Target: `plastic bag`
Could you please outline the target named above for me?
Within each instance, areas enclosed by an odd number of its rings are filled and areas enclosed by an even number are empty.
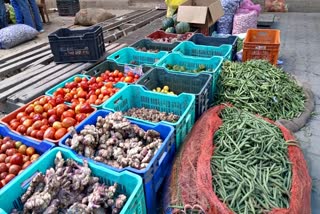
[[[4,28],[0,30],[0,48],[4,49],[8,49],[13,47],[26,41],[30,40],[34,38],[38,35],[38,31],[31,27],[27,25],[23,24],[16,24]]]
[[[246,33],[248,29],[253,28],[257,28],[258,19],[258,15],[256,11],[257,10],[250,10],[252,11],[245,9],[239,9],[237,13],[235,14],[233,22],[233,27],[232,34],[235,34]]]
[[[268,12],[288,12],[288,9],[286,4],[286,0],[265,0],[265,10]]]
[[[101,8],[88,8],[86,9],[82,9],[78,12],[76,14],[74,24],[78,25],[87,26],[95,25],[96,24],[104,21],[111,18],[115,17],[116,16]]]
[[[210,162],[214,149],[213,137],[215,133],[219,128],[222,123],[219,112],[224,109],[227,105],[220,105],[210,109],[203,114],[201,118],[197,121],[188,137],[185,141],[180,152],[176,158],[171,175],[168,194],[169,200],[166,211],[171,211],[174,213],[181,213],[181,209],[185,211],[198,210],[202,213],[219,214],[229,214],[233,213],[217,196],[214,192],[212,185],[212,176],[210,166]],[[292,165],[292,182],[290,203],[288,209],[274,209],[268,213],[270,214],[310,214],[311,210],[310,206],[311,200],[311,180],[303,153],[297,146],[288,146],[288,157]],[[286,141],[294,141],[295,139],[288,129],[267,119],[265,120],[279,127]]]
[[[246,9],[252,11],[253,11],[253,10],[257,12],[258,16],[260,14],[261,10],[261,6],[259,4],[255,4],[250,0],[245,0],[241,3],[240,8],[242,9]]]
[[[224,11],[224,15],[218,20],[217,27],[217,32],[220,34],[231,34],[233,25],[233,19],[234,15],[239,7],[240,3],[243,0],[223,0],[221,1]]]
[[[165,16],[169,17],[172,17],[180,5],[187,1],[188,0],[165,0],[165,2],[167,6],[167,15]]]
[[[241,4],[234,17],[233,22],[233,29],[232,34],[235,34],[246,33],[248,29],[253,28],[257,28],[258,17],[261,10],[261,6],[258,4],[255,5],[251,0],[244,0]]]

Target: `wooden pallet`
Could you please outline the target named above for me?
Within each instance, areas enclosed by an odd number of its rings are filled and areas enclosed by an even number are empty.
[[[9,56],[1,60],[0,71],[0,76],[5,75],[12,71],[19,69],[22,71],[21,72],[0,82],[0,110],[3,112],[10,112],[43,94],[49,89],[64,80],[78,73],[80,73],[93,67],[99,63],[75,63],[57,64],[53,62],[51,51],[49,46],[43,43],[39,48],[32,47],[27,51],[15,55]],[[155,18],[152,18],[150,11],[147,11],[146,22],[142,28],[132,29],[131,33],[123,34],[121,39],[106,45],[106,54],[101,60],[105,59],[106,56],[144,37],[159,28],[161,21],[157,18],[164,15],[164,11],[160,11],[153,12]],[[142,21],[134,18],[141,16],[142,12],[133,13],[134,19],[131,21],[138,26],[142,26]],[[107,26],[114,27],[114,24],[109,22],[103,23]],[[131,22],[127,17],[123,18],[124,22]],[[150,20],[157,20],[150,23]]]

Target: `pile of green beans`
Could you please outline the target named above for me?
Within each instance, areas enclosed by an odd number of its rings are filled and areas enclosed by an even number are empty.
[[[295,80],[286,73],[280,69],[263,60],[252,60],[244,63],[228,62],[225,63],[218,82],[218,92],[217,103],[230,102],[236,107],[268,118],[273,120],[286,119],[291,119],[299,116],[304,109],[305,97],[302,87],[298,86]]]
[[[215,192],[221,201],[225,203],[228,207],[236,213],[265,213],[275,208],[289,208],[292,175],[291,164],[289,161],[287,154],[289,143],[285,142],[282,134],[279,128],[252,114],[232,107],[227,107],[221,113],[223,124],[214,135],[214,153],[211,160],[211,170],[213,177],[213,187]]]

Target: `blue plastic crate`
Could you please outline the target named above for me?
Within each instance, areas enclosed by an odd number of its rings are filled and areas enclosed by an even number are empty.
[[[143,39],[129,46],[134,48],[137,50],[144,48],[146,48],[146,50],[155,50],[171,52],[176,46],[180,44],[180,42],[168,43],[164,43],[156,42],[150,39]]]
[[[60,151],[65,159],[72,159],[81,164],[83,163],[83,160],[75,155],[74,153],[67,149],[61,148],[55,148],[44,155],[36,162],[27,168],[15,181],[10,183],[1,189],[0,196],[0,213],[10,213],[13,208],[20,210],[24,207],[21,201],[21,197],[26,191],[31,181],[32,176],[39,172],[45,173],[46,170],[54,166],[54,161],[56,154]],[[107,185],[112,185],[116,182],[118,184],[119,192],[129,196],[125,204],[120,213],[123,214],[145,214],[146,212],[145,200],[143,192],[142,179],[138,176],[132,173],[125,171],[119,173],[109,169],[97,165],[93,163],[89,162],[89,166],[92,171],[92,175],[99,177],[101,182]]]
[[[157,53],[153,53],[136,51],[134,48],[130,47],[126,47],[114,53],[107,57],[107,59],[115,62],[121,65],[126,65],[135,66],[139,65],[152,66],[152,67],[163,57],[168,53],[164,51],[161,51]]]
[[[54,144],[47,142],[40,142],[34,141],[31,139],[27,137],[11,132],[5,125],[1,124],[0,125],[0,135],[4,137],[9,137],[14,140],[16,141],[20,141],[21,142],[27,146],[30,146],[34,148],[36,152],[37,153],[41,155],[45,154],[48,151],[54,147]],[[6,185],[5,186],[9,185],[19,179],[19,177],[23,174],[21,174],[17,176]],[[0,188],[0,194],[2,192],[4,188]],[[38,162],[37,160],[35,163]],[[27,168],[28,169],[30,166]],[[1,199],[0,201],[1,203]],[[1,205],[0,207],[1,209]]]
[[[184,66],[186,70],[191,70],[197,69],[200,65],[204,65],[207,69],[211,69],[209,70],[201,71],[197,73],[189,72],[182,72],[185,73],[194,74],[203,73],[207,73],[212,74],[213,78],[212,88],[213,94],[216,94],[216,85],[220,74],[223,61],[223,58],[218,56],[213,57],[209,59],[205,58],[198,58],[187,56],[185,56],[180,53],[170,53],[156,64],[159,67],[166,68],[168,71],[176,73],[183,73],[180,71],[169,70],[166,66],[167,65],[175,65]]]
[[[54,92],[58,90],[56,89],[62,88],[64,87],[66,83],[73,82],[76,77],[80,77],[82,78],[84,77],[88,79],[88,81],[91,77],[87,75],[79,74],[77,74],[73,76],[62,82],[58,84],[52,88],[45,92],[45,95],[53,97]],[[117,93],[121,91],[128,84],[121,82],[119,82],[114,85],[115,88],[119,88],[120,89]],[[91,104],[92,107],[99,109],[101,109],[104,103],[108,102],[109,99],[103,103],[99,105],[97,105]],[[71,104],[68,102],[64,102],[69,105]]]
[[[231,56],[232,46],[230,45],[222,45],[218,47],[212,46],[201,45],[197,45],[192,42],[188,41],[184,41],[186,42],[182,42],[177,46],[173,49],[173,52],[179,52],[183,54],[183,55],[197,57],[207,58],[211,58],[214,56],[220,56],[224,58],[226,60],[231,60]]]
[[[141,108],[143,107],[151,109],[155,109],[160,111],[169,113],[173,113],[180,116],[179,120],[175,123],[163,121],[159,123],[153,123],[149,121],[144,120],[132,117],[127,117],[144,123],[155,124],[159,124],[164,123],[173,126],[175,130],[175,135],[176,149],[178,150],[183,142],[183,141],[193,126],[195,121],[195,96],[191,94],[187,94],[183,93],[178,96],[174,95],[169,95],[151,91],[146,90],[142,86],[138,85],[130,85],[124,90],[120,93],[111,98],[109,102],[104,105],[103,108],[108,110],[125,112],[131,108]]]
[[[161,184],[168,175],[170,171],[170,166],[172,166],[175,153],[176,149],[174,141],[174,127],[165,124],[151,125],[153,124],[143,123],[138,121],[130,120],[132,124],[135,124],[145,130],[153,129],[159,132],[163,143],[146,168],[139,170],[131,167],[127,167],[120,169],[86,158],[88,161],[104,167],[119,173],[125,171],[129,171],[142,177],[143,179],[145,195],[148,213],[154,213],[157,208],[158,204],[157,193]],[[111,111],[103,110],[98,110],[92,114],[86,119],[79,124],[76,128],[76,130],[78,133],[83,130],[86,125],[95,125],[98,117],[99,116],[106,117]],[[69,132],[59,143],[60,146],[70,149],[65,143],[66,140],[71,137]]]
[[[198,34],[194,34],[188,41],[190,41],[198,45],[217,46],[219,46],[225,44],[232,45],[232,51],[231,58],[232,60],[236,60],[237,47],[237,43],[238,37],[236,36],[218,37],[205,36],[202,34],[196,33]]]
[[[147,89],[152,90],[158,87],[162,88],[165,86],[169,86],[170,90],[174,92],[178,95],[182,93],[189,93],[195,95],[195,118],[198,119],[209,107],[212,102],[213,104],[212,79],[212,74],[203,74],[191,75],[184,73],[175,73],[169,72],[163,68],[155,68],[151,70],[138,80],[136,84],[142,85],[146,87]],[[113,105],[110,102],[109,105]]]

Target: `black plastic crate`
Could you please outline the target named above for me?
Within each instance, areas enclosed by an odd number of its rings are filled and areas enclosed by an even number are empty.
[[[57,63],[82,62],[94,62],[100,59],[104,55],[105,51],[105,47],[102,28],[101,26],[96,26],[85,29],[79,30],[71,30],[66,28],[62,28],[52,33],[48,36],[50,44],[51,50],[54,56],[54,61]]]
[[[232,45],[232,59],[236,61],[237,45],[238,36],[218,37],[205,36],[202,34],[194,34],[189,40],[198,45],[217,46],[219,46],[223,44],[227,44]]]
[[[143,39],[129,46],[135,48],[136,50],[143,51],[139,49],[146,48],[146,50],[152,50],[167,51],[169,52],[173,50],[180,42],[170,43],[159,43],[155,42],[150,39]]]
[[[178,74],[180,73],[172,73],[163,68],[154,68],[147,73],[136,82],[136,84],[142,85],[146,87],[147,89],[152,90],[158,87],[162,88],[167,85],[175,94],[186,93],[194,94],[196,99],[195,105],[196,109],[196,119],[198,119],[202,114],[204,112],[208,109],[213,101],[212,82],[212,78],[213,78],[211,74],[205,74],[191,75],[184,73]]]
[[[100,76],[100,74],[101,74],[107,70],[114,71],[114,70],[118,70],[122,72],[124,72],[124,65],[119,65],[116,63],[115,62],[106,60],[97,65],[91,69],[87,71],[83,72],[83,74],[96,77]],[[143,73],[147,73],[151,68],[151,67],[146,66],[142,66],[142,69]]]
[[[80,9],[80,5],[79,0],[57,0],[57,5],[59,16],[75,16],[76,14]]]

